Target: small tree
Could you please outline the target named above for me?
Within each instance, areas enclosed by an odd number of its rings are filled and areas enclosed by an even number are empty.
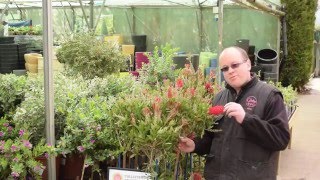
[[[284,68],[280,75],[280,79],[284,86],[288,86],[290,83],[295,89],[301,90],[303,87],[309,80],[313,58],[313,47],[314,33],[315,15],[317,4],[317,0],[281,0],[282,3],[286,4],[287,31],[288,41],[288,56],[286,60]]]

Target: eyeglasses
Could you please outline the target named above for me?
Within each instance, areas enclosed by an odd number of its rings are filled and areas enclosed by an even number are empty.
[[[247,60],[245,60],[245,61],[237,63],[234,63],[229,66],[226,66],[220,69],[222,72],[228,72],[229,68],[235,69],[239,67],[240,65],[245,63]]]

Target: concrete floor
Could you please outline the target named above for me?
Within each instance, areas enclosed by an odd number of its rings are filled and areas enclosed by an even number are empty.
[[[316,78],[313,78],[307,86],[311,89],[308,93],[298,96],[298,107],[292,119],[293,132],[292,133],[291,149],[287,149],[281,153],[280,160],[278,175],[278,180],[320,180],[320,77]]]

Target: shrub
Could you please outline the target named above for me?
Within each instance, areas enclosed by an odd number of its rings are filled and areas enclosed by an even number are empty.
[[[288,41],[288,56],[286,60],[284,68],[280,75],[281,82],[285,86],[292,84],[293,88],[300,90],[302,89],[304,85],[308,82],[310,77],[313,58],[313,49],[314,31],[315,15],[317,4],[315,0],[306,1],[296,0],[282,0],[282,3],[286,4],[287,31]]]
[[[125,57],[119,50],[116,46],[110,43],[103,42],[95,37],[94,35],[86,33],[87,34],[77,34],[72,38],[61,45],[61,48],[58,49],[57,54],[58,61],[64,63],[71,68],[74,74],[80,74],[84,77],[90,79],[96,77],[104,77],[109,74],[113,73],[118,72],[125,67],[126,63],[124,62],[126,61]]]

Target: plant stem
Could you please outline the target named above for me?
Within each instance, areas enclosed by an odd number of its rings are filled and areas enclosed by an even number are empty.
[[[85,168],[85,163],[87,156],[87,155],[86,153],[83,163],[82,173],[81,176],[81,180],[83,180]]]
[[[180,159],[180,152],[181,151],[177,150],[176,157],[175,167],[174,174],[174,180],[177,180],[178,178],[177,179],[178,175],[178,167]]]

